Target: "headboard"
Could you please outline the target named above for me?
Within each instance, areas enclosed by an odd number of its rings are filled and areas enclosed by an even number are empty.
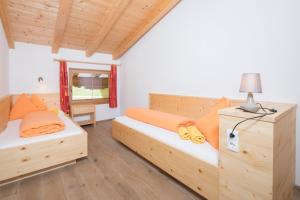
[[[209,112],[211,106],[216,104],[218,98],[197,97],[189,96],[180,96],[176,95],[160,94],[150,93],[149,96],[149,108],[153,110],[161,111],[169,113],[174,114],[180,115],[192,118],[198,118]],[[231,100],[232,106],[241,104],[242,100]]]
[[[60,108],[60,104],[59,93],[35,93],[35,95],[39,96],[43,102],[47,105],[48,108],[58,108],[58,109]],[[17,95],[12,95],[12,104],[14,104],[19,95],[19,94]],[[29,95],[31,95],[30,93]]]
[[[11,98],[12,100],[11,96],[5,96],[0,98],[0,135],[1,133],[6,127],[7,123],[9,120],[9,116],[11,105]]]

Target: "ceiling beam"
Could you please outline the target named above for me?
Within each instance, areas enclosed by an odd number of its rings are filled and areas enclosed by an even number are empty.
[[[111,5],[105,12],[101,25],[96,32],[95,36],[92,38],[88,44],[86,52],[86,56],[88,57],[94,54],[98,49],[103,42],[106,37],[110,32],[114,26],[125,10],[132,1],[133,0],[114,0]]]
[[[10,26],[7,13],[7,8],[8,8],[7,4],[7,0],[0,0],[0,16],[2,23],[2,25],[4,30],[7,41],[8,47],[10,48],[14,48],[14,43],[13,38],[11,32]]]
[[[60,0],[59,3],[59,8],[56,20],[56,24],[54,32],[54,36],[52,44],[52,53],[58,53],[58,51],[59,49],[64,36],[64,34],[68,21],[71,11],[73,0]]]
[[[174,7],[182,0],[161,0],[161,1],[152,11],[140,25],[128,36],[124,39],[118,47],[114,50],[113,55],[113,59],[117,59],[119,58],[131,47],[145,34],[157,23]]]

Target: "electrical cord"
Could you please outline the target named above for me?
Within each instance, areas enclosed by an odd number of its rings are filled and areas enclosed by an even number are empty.
[[[229,138],[233,138],[235,137],[234,132],[237,127],[241,124],[249,120],[258,119],[258,118],[262,118],[268,115],[271,115],[277,112],[277,110],[273,108],[266,108],[261,105],[263,104],[257,103],[257,105],[259,105],[261,110],[263,110],[263,113],[254,113],[255,114],[261,114],[258,116],[247,118],[237,123],[232,130],[229,136],[231,137]],[[236,108],[242,110],[245,112],[250,112],[248,111],[247,111],[241,108]],[[254,112],[251,112],[249,113],[253,113]]]

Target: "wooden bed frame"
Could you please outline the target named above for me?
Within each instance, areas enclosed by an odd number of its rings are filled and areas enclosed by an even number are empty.
[[[295,150],[296,120],[296,104],[279,103],[269,102],[261,102],[265,107],[278,109],[276,113],[264,117],[258,120],[250,120],[240,125],[238,129],[239,133],[239,151],[235,152],[228,150],[227,143],[227,130],[233,127],[242,120],[254,116],[254,113],[246,113],[234,108],[243,102],[239,100],[231,100],[232,107],[219,110],[219,136],[220,140],[219,151],[219,163],[217,167],[209,164],[159,141],[116,121],[113,121],[112,132],[113,138],[121,142],[199,194],[210,200],[248,200],[257,199],[280,200],[292,200],[295,180]],[[198,118],[210,111],[210,107],[216,103],[218,99],[196,97],[154,94],[150,94],[149,105],[150,109],[161,111],[184,116],[191,118]]]
[[[113,121],[112,130],[112,134],[113,138],[121,142],[160,168],[196,192],[208,199],[218,199],[219,177],[219,168],[189,155],[161,142],[151,138],[116,121]],[[150,109],[161,111],[193,118],[198,118],[209,112],[209,108],[217,102],[217,99],[196,97],[155,94],[149,94],[149,105]],[[233,105],[240,104],[241,101],[233,100]]]
[[[217,191],[219,179],[218,174],[218,167],[209,164],[194,157],[190,155],[180,151],[170,146],[160,142],[128,127],[120,123],[113,121],[112,130],[112,134],[113,138],[121,142],[154,164],[196,192],[209,199],[218,199],[218,195]]]
[[[0,149],[0,185],[8,184],[8,183],[43,173],[68,165],[76,163],[76,159],[82,158],[87,156],[87,135],[86,131],[77,126],[82,130],[82,134],[62,138],[25,145],[21,145],[17,147],[8,148],[4,149]],[[0,134],[5,128],[9,119],[9,113],[11,106],[16,99],[18,95],[13,95],[0,98]],[[51,94],[37,94],[45,103],[50,108],[59,108],[59,95],[55,93]]]

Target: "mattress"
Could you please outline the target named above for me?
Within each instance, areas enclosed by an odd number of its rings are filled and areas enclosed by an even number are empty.
[[[8,122],[7,127],[0,135],[0,149],[4,149],[24,145],[46,141],[62,138],[74,135],[77,135],[82,133],[82,129],[72,122],[69,118],[64,115],[64,113],[60,112],[59,115],[60,119],[65,123],[65,129],[62,131],[50,134],[25,138],[20,137],[19,134],[19,129],[21,122],[21,120],[17,120],[11,121]]]
[[[188,140],[181,140],[177,133],[148,124],[135,120],[126,116],[116,117],[115,121],[133,129],[143,134],[161,142],[174,148],[196,158],[208,163],[217,167],[218,165],[218,151],[207,142],[200,144],[195,144]]]

